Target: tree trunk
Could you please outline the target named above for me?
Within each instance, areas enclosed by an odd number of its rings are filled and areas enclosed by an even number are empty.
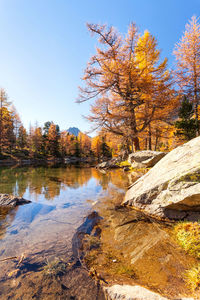
[[[199,136],[200,132],[199,124],[198,115],[198,104],[196,99],[195,102],[195,116],[197,127],[196,137],[197,136]]]
[[[152,145],[151,132],[151,126],[149,123],[148,134],[148,146],[149,150],[152,150]]]
[[[136,137],[133,139],[134,150],[136,151],[140,150],[139,139],[140,138]]]
[[[147,149],[148,143],[147,138],[146,136],[145,141],[145,146],[144,147],[146,151]]]
[[[155,144],[154,151],[158,150],[157,149],[158,142],[159,136],[158,138],[158,133],[156,132]]]
[[[199,124],[198,115],[198,102],[197,87],[197,80],[196,69],[194,69],[194,101],[195,113],[195,117],[197,125],[197,129],[196,136],[199,136],[200,132]]]

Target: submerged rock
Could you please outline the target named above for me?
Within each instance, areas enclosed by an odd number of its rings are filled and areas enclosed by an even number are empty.
[[[183,219],[195,212],[199,212],[199,218],[200,216],[200,136],[183,145],[178,147],[169,153],[163,158],[147,173],[136,181],[127,192],[124,199],[123,204],[135,207],[144,210],[149,214],[161,217],[166,217],[170,219]]]
[[[147,168],[152,167],[161,159],[167,154],[163,152],[162,152],[146,150],[147,151],[140,151],[130,154],[128,158],[128,162],[132,165],[133,168],[142,168],[146,167]]]
[[[23,198],[17,197],[12,195],[4,194],[0,194],[0,208],[1,206],[4,207],[15,207],[19,205],[26,204],[31,202],[30,200],[26,200]]]

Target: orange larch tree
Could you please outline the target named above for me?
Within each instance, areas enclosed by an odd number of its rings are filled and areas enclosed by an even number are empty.
[[[138,120],[145,122],[142,120],[148,119],[150,114],[152,116],[150,121],[145,129],[140,136],[145,137],[145,148],[152,150],[153,145],[152,144],[155,139],[154,147],[156,150],[157,142],[158,132],[162,133],[162,131],[166,132],[166,127],[169,127],[169,124],[173,117],[177,115],[177,108],[179,104],[179,100],[177,96],[175,96],[175,91],[172,87],[173,82],[172,77],[170,72],[167,68],[167,61],[166,57],[163,61],[160,61],[160,50],[157,49],[157,42],[155,38],[146,30],[143,35],[139,37],[138,42],[136,48],[136,59],[139,68],[141,72],[141,79],[144,83],[143,90],[142,88],[144,103],[140,107],[138,114]]]
[[[173,97],[169,97],[171,84],[171,74],[167,71],[166,58],[163,62],[159,62],[159,56],[160,52],[156,49],[156,43],[154,38],[149,34],[145,33],[144,37],[139,37],[135,24],[131,24],[126,38],[124,38],[112,27],[108,28],[104,26],[89,24],[88,29],[92,34],[96,34],[102,47],[97,49],[97,53],[90,59],[83,78],[86,84],[86,88],[81,88],[79,103],[95,97],[95,102],[91,107],[91,115],[87,118],[98,128],[103,128],[108,131],[120,136],[126,141],[126,144],[134,145],[135,150],[139,150],[139,135],[149,126],[153,119],[156,110],[163,109],[163,99],[168,98],[168,104]],[[145,56],[142,50],[145,48]],[[149,60],[145,60],[147,54]]]

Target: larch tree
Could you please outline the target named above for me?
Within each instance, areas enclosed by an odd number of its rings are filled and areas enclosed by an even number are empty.
[[[49,126],[47,141],[48,146],[47,147],[51,155],[56,156],[59,154],[59,145],[60,131],[59,126],[53,123],[51,123],[50,128]]]
[[[8,113],[8,108],[10,104],[10,101],[9,103],[7,95],[5,91],[5,90],[1,88],[0,91],[0,153],[2,150],[4,134],[5,114],[7,111]]]
[[[60,134],[59,145],[60,143],[60,148],[61,156],[64,157],[67,153],[67,141],[68,143],[67,137],[68,133],[66,131],[62,131]]]
[[[27,134],[26,130],[22,124],[19,128],[18,132],[17,141],[17,145],[21,150],[25,148],[27,145]]]
[[[166,68],[166,60],[160,63],[158,62],[159,58],[159,52],[156,48],[156,43],[152,40],[152,44],[146,42],[144,38],[151,40],[151,35],[146,36],[140,40],[135,24],[130,25],[126,38],[124,38],[112,27],[108,28],[104,26],[89,24],[88,29],[92,34],[96,34],[102,47],[97,49],[97,53],[90,59],[83,78],[87,87],[80,89],[80,93],[79,102],[85,101],[94,98],[95,102],[91,107],[91,115],[87,118],[98,128],[103,128],[108,131],[120,136],[130,145],[134,145],[135,150],[139,150],[139,136],[151,123],[156,110],[161,107],[161,103],[164,97],[168,96],[171,83],[170,75]],[[149,56],[148,62],[144,63],[144,55],[141,49],[145,47]]]
[[[176,66],[175,77],[180,89],[180,92],[185,93],[194,104],[194,110],[196,122],[199,123],[199,114],[198,109],[200,98],[200,38],[200,25],[196,16],[193,16],[187,25],[186,23],[185,31],[179,43],[177,43],[175,47],[174,54],[176,58]],[[200,131],[199,125],[197,130],[196,135],[199,135]]]
[[[0,153],[3,149],[4,150],[11,152],[12,149],[15,143],[14,125],[14,121],[13,117],[11,113],[8,109],[7,107],[3,107],[0,109],[1,119],[1,129],[0,127],[1,132],[0,137],[1,137],[0,142]]]
[[[155,141],[154,146],[156,149],[156,136],[158,131],[162,131],[162,127],[166,127],[167,124],[177,112],[178,101],[178,97],[175,96],[175,92],[172,88],[172,77],[167,67],[167,61],[166,57],[163,61],[160,61],[160,50],[157,49],[157,42],[155,38],[146,30],[143,35],[139,37],[138,42],[136,48],[136,61],[141,72],[140,76],[144,84],[142,90],[144,102],[140,107],[138,114],[138,120],[143,122],[151,116],[151,118],[147,126],[143,132],[141,136],[145,139],[146,148],[152,151],[152,140],[154,136]]]
[[[100,138],[101,137],[97,136],[93,138],[92,137],[91,148],[91,149],[95,156],[99,158],[101,153],[100,152],[101,148],[100,150],[101,146]]]
[[[36,126],[34,132],[34,136],[33,140],[34,150],[35,154],[38,155],[40,154],[40,156],[42,151],[43,145],[43,140],[42,131],[41,127]]]
[[[22,127],[22,123],[18,113],[14,105],[12,105],[10,109],[10,111],[13,117],[14,134],[15,136],[15,145],[14,145],[16,149],[18,134],[19,136],[19,129],[21,125]]]
[[[91,145],[91,138],[87,135],[81,132],[80,131],[78,135],[78,139],[80,146],[80,153],[86,156],[90,155]]]

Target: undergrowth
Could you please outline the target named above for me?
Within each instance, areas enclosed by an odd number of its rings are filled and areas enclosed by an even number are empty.
[[[126,160],[127,161],[123,161],[119,163],[116,164],[120,167],[131,167],[131,164]]]
[[[193,222],[182,222],[175,225],[174,230],[176,238],[180,246],[189,254],[197,258],[200,258],[200,223],[196,222],[192,223]]]
[[[200,259],[200,223],[198,222],[192,222],[186,221],[188,222],[181,222],[175,225],[174,230],[175,236],[178,243],[187,253],[198,259]],[[189,287],[194,291],[198,289],[200,286],[200,263],[197,264],[190,269],[185,272],[184,277],[184,278]]]

